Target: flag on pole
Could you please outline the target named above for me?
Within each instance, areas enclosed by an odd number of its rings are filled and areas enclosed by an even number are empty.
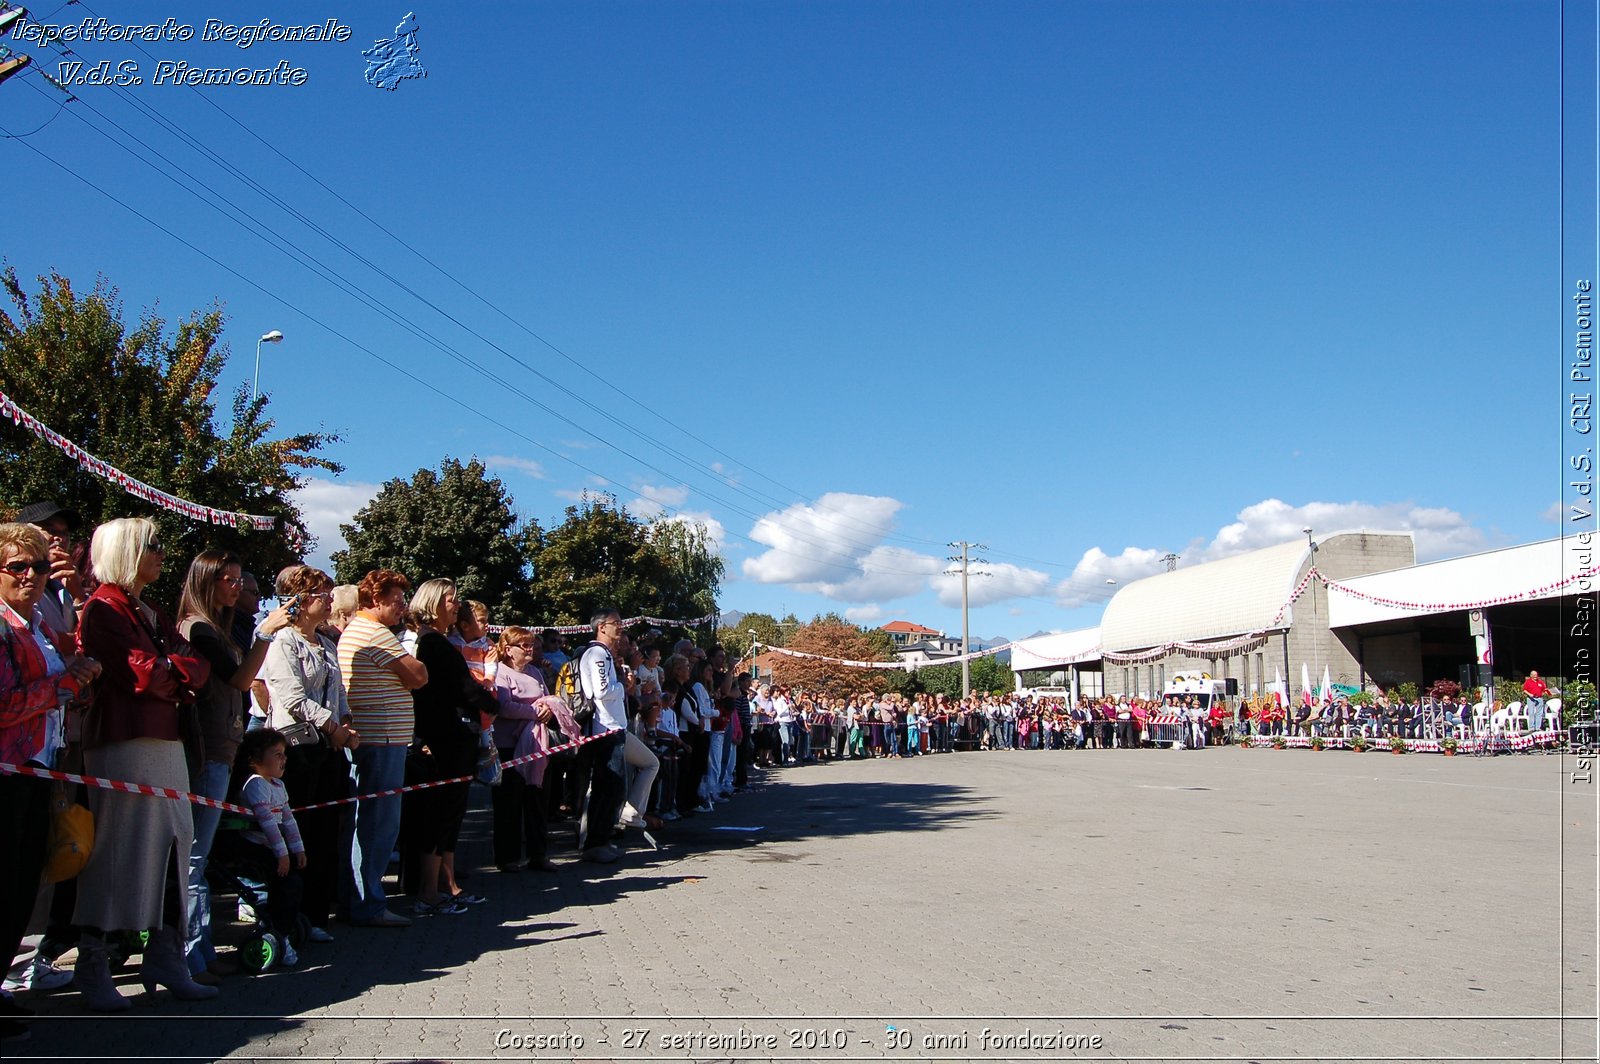
[[[1325,705],[1330,705],[1333,697],[1330,672],[1329,667],[1325,665],[1318,699],[1320,704]]]
[[[1308,666],[1305,662],[1302,662],[1302,696],[1304,705],[1308,707],[1312,704],[1312,688]]]

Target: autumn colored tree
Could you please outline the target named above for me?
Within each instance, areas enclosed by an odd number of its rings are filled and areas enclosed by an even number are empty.
[[[332,556],[339,582],[353,583],[375,568],[390,568],[405,574],[414,584],[440,576],[455,581],[461,598],[483,601],[490,609],[493,624],[539,623],[528,587],[527,559],[540,540],[537,522],[521,523],[505,486],[475,458],[466,463],[446,457],[437,472],[421,468],[408,480],[397,478],[386,482],[376,497],[354,515],[352,524],[340,526],[348,546]]]
[[[896,683],[891,670],[850,667],[823,660],[782,656],[774,667],[778,682],[833,696],[844,696],[866,690],[880,692]],[[788,649],[836,659],[863,661],[893,661],[893,654],[886,654],[869,632],[830,613],[819,617],[795,630],[786,643]]]
[[[337,438],[320,432],[274,438],[265,395],[250,402],[242,388],[232,397],[230,425],[217,424],[215,391],[230,350],[219,339],[225,319],[217,306],[188,315],[169,333],[164,320],[148,311],[131,330],[125,326],[117,290],[102,278],[89,293],[80,293],[59,273],[41,277],[37,294],[28,293],[12,268],[0,273],[11,311],[0,310],[0,389],[42,422],[97,457],[163,491],[208,507],[279,518],[280,530],[258,531],[200,523],[165,511],[80,468],[77,462],[8,420],[0,421],[0,517],[34,501],[55,500],[76,509],[90,526],[118,517],[151,516],[159,523],[169,562],[151,597],[170,608],[190,557],[212,546],[235,551],[268,582],[277,569],[300,559],[306,536],[302,516],[289,495],[299,484],[298,471],[315,468],[339,473],[341,467],[316,453]]]

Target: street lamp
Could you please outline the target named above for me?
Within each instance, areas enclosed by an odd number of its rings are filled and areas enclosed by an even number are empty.
[[[280,331],[272,330],[260,337],[257,342],[256,348],[255,372],[253,377],[252,396],[252,405],[257,398],[259,393],[259,375],[261,343],[281,343],[284,337]]]

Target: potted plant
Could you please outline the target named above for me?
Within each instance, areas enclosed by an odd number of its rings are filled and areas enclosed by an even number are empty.
[[[1362,732],[1357,732],[1350,740],[1350,749],[1356,752],[1363,752],[1368,749],[1369,744],[1366,735]]]
[[[1392,753],[1399,755],[1406,753],[1407,749],[1406,740],[1400,736],[1391,736],[1389,740],[1389,746]]]
[[[1324,738],[1320,735],[1314,735],[1311,739],[1310,746],[1313,751],[1320,751],[1324,749],[1325,745]]]
[[[1235,745],[1242,749],[1250,749],[1254,743],[1250,736],[1246,735],[1240,737],[1237,741]]]
[[[1454,737],[1446,737],[1440,741],[1441,752],[1448,757],[1456,755],[1459,744],[1459,741]]]
[[[1272,736],[1271,743],[1274,748],[1280,750],[1286,747],[1286,740],[1284,736],[1280,734]]]

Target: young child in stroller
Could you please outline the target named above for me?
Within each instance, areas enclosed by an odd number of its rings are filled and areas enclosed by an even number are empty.
[[[226,861],[234,875],[264,883],[267,896],[264,908],[257,903],[258,918],[265,916],[255,968],[262,971],[276,961],[289,968],[299,964],[294,942],[301,934],[300,902],[303,888],[299,871],[306,866],[304,848],[282,779],[286,763],[288,744],[283,733],[265,728],[247,733],[240,744],[230,786],[231,800],[252,809],[253,819],[245,822],[226,848]]]

